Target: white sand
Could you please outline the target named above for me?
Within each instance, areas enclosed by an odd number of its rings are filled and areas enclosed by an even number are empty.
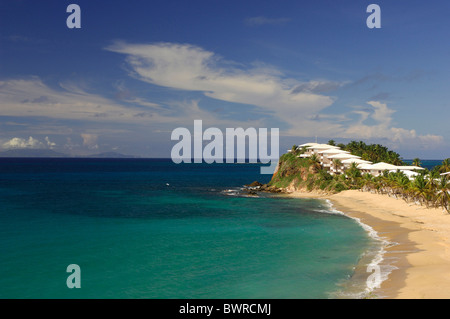
[[[356,190],[351,190],[332,195],[323,195],[312,193],[293,192],[289,196],[297,197],[324,198],[331,200],[335,207],[349,216],[358,218],[364,223],[372,227],[380,236],[399,244],[386,249],[385,257],[396,257],[394,265],[398,268],[391,273],[389,277],[381,286],[380,294],[388,298],[423,298],[427,299],[444,298],[450,298],[450,215],[440,209],[428,209],[423,206],[411,205],[400,199],[392,198],[386,195],[373,194]]]

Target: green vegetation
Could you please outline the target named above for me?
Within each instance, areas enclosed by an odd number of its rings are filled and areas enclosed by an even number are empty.
[[[332,175],[322,168],[317,158],[313,156],[310,158],[302,158],[296,157],[302,152],[300,151],[283,154],[279,159],[278,170],[268,185],[280,188],[285,188],[289,186],[293,186],[297,189],[304,189],[309,191],[316,190],[320,190],[326,192],[333,193],[348,189],[351,189],[351,181],[347,179],[345,175]]]
[[[361,141],[357,142],[356,141],[352,141],[346,145],[340,143],[339,145],[343,150],[348,151],[354,155],[360,156],[363,160],[367,160],[375,163],[380,162],[384,162],[399,166],[406,165],[402,160],[399,154],[391,150],[386,147],[379,144],[372,144],[368,145]]]
[[[434,170],[430,171],[425,171],[411,180],[401,171],[388,173],[387,171],[383,174],[377,177],[367,176],[359,181],[359,186],[361,190],[376,193],[389,195],[389,196],[402,199],[409,203],[414,203],[430,207],[441,208],[449,212],[450,208],[450,182],[447,176],[436,175]]]
[[[280,188],[293,187],[300,190],[313,191],[321,191],[327,193],[336,193],[345,190],[354,189],[387,195],[404,200],[409,203],[414,203],[431,207],[441,208],[449,212],[450,208],[450,175],[440,176],[441,173],[450,171],[450,159],[444,160],[441,165],[430,171],[426,169],[419,172],[419,174],[411,181],[402,171],[392,172],[385,171],[382,175],[375,177],[369,174],[362,174],[355,163],[341,175],[332,175],[321,167],[318,157],[314,155],[307,158],[299,158],[298,156],[306,151],[305,147],[301,149],[294,145],[291,151],[281,156],[279,161],[278,170],[273,176],[268,185]],[[373,162],[382,161],[396,165],[405,165],[398,154],[380,145],[367,145],[362,142],[352,142],[346,145],[337,144],[343,149]],[[420,165],[420,160],[415,158],[415,165]]]

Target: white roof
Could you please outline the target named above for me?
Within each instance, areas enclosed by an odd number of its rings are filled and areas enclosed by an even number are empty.
[[[372,164],[362,164],[358,166],[360,169],[379,170],[397,170],[398,168],[397,166],[390,164],[382,162],[378,162],[380,163]]]
[[[402,170],[424,170],[424,168],[416,166],[397,166],[397,169]]]
[[[349,154],[349,152],[348,151],[344,151],[340,149],[334,148],[329,148],[331,149],[327,149],[319,151],[316,153],[323,154],[330,154],[345,153]]]
[[[349,164],[353,163],[362,164],[372,164],[372,162],[364,160],[357,158],[349,158],[351,159],[347,159],[340,161],[344,164]]]
[[[360,157],[355,155],[344,153],[340,153],[333,155],[327,157],[331,159],[337,158],[335,159],[344,159],[357,158],[359,159]]]
[[[450,173],[450,172],[446,172],[446,173],[439,174],[442,176],[449,175]]]
[[[301,148],[302,147],[307,147],[312,146],[317,144],[319,143],[304,143],[306,144],[299,145],[297,146]]]
[[[307,147],[307,149],[323,149],[338,148],[337,146],[333,146],[326,144],[317,144]]]
[[[362,163],[364,164],[359,164],[357,167],[360,169],[364,170],[368,170],[372,169],[373,164],[365,163],[366,164]]]

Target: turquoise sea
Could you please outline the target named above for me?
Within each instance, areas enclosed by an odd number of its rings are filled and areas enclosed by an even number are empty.
[[[380,242],[372,238],[358,222],[334,211],[328,202],[312,199],[293,199],[265,194],[249,197],[241,187],[256,180],[269,182],[271,175],[260,175],[259,164],[177,164],[162,159],[0,159],[0,298],[245,298],[337,298],[358,296],[366,287],[365,280],[371,273],[355,275],[355,266],[380,250]],[[79,264],[81,288],[69,289],[66,284],[69,264]]]

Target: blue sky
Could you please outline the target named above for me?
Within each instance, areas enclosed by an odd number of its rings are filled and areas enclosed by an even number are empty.
[[[151,1],[13,0],[0,2],[0,151],[12,148],[47,148],[74,155],[82,155],[112,151],[141,156],[168,157],[175,142],[170,139],[171,132],[178,127],[192,128],[194,119],[202,119],[204,127],[233,127],[280,128],[280,153],[294,145],[312,141],[327,142],[330,138],[340,142],[358,140],[390,146],[405,158],[440,159],[450,157],[450,89],[450,44],[448,40],[450,3],[446,1],[343,1]],[[68,29],[66,8],[73,2],[81,7],[81,29]],[[373,2],[381,7],[381,29],[368,29],[366,8]]]

